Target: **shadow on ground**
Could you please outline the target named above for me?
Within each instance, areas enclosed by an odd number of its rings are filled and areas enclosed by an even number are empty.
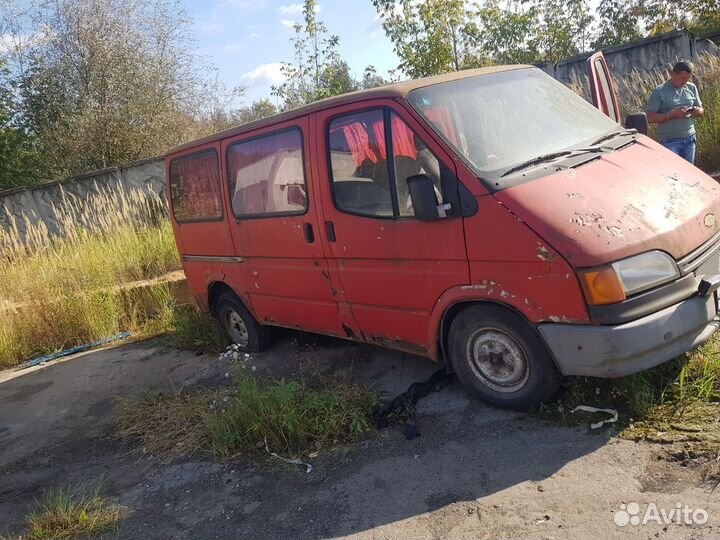
[[[456,382],[423,399],[418,406],[418,427],[422,436],[409,441],[395,427],[378,433],[366,441],[324,452],[315,460],[312,474],[265,459],[225,463],[195,458],[169,462],[138,456],[133,448],[111,439],[108,423],[116,398],[132,396],[147,388],[166,388],[221,381],[233,367],[212,357],[158,348],[148,341],[93,352],[13,378],[0,374],[0,534],[21,531],[23,517],[42,488],[103,480],[103,492],[131,509],[116,537],[152,539],[269,538],[315,539],[352,535],[361,538],[391,537],[438,538],[449,535],[475,537],[514,535],[531,536],[549,531],[571,537],[587,524],[588,516],[576,519],[579,494],[603,510],[593,518],[609,527],[620,500],[643,489],[636,478],[648,460],[629,444],[608,444],[609,434],[591,434],[586,427],[569,428],[550,425],[524,414],[498,410],[470,400]],[[280,376],[309,365],[329,374],[344,373],[393,397],[414,382],[425,380],[438,366],[430,361],[373,347],[293,332],[283,332],[276,347],[249,360],[260,373]]]

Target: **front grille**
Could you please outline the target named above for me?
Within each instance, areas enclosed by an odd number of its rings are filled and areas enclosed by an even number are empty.
[[[677,262],[682,275],[686,275],[695,271],[712,257],[717,256],[720,251],[720,233],[718,233],[695,250]]]

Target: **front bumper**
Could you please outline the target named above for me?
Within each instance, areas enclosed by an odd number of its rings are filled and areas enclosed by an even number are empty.
[[[706,297],[696,296],[639,319],[623,324],[608,326],[586,325],[540,324],[538,328],[556,362],[557,367],[565,375],[576,375],[600,377],[621,377],[653,367],[687,352],[704,343],[720,326],[717,310],[717,294],[711,294]]]

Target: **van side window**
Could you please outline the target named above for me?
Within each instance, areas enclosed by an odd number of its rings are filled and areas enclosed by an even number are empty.
[[[438,159],[425,144],[397,114],[391,112],[391,124],[393,155],[393,164],[397,189],[399,216],[404,217],[414,217],[414,212],[406,179],[419,174],[425,174],[431,178],[435,186],[437,201],[442,204],[440,166]]]
[[[289,214],[303,214],[307,209],[307,193],[303,158],[302,135],[299,129],[293,128],[286,131],[232,144],[228,150],[228,180],[233,212],[237,217]]]
[[[334,198],[338,209],[357,214],[379,217],[415,217],[406,180],[411,176],[425,174],[431,177],[435,185],[438,201],[442,202],[440,191],[440,168],[439,161],[423,142],[400,117],[389,111],[392,141],[392,157],[388,160],[385,138],[385,110],[375,110],[334,118],[329,126],[329,142]],[[394,178],[395,185],[394,194],[390,184]],[[393,194],[398,204],[393,205]]]
[[[210,221],[222,220],[223,216],[218,159],[215,149],[175,159],[170,162],[170,194],[174,216],[177,222]]]
[[[383,109],[370,111],[334,118],[329,127],[329,141],[334,199],[338,209],[357,214],[382,217],[393,217],[393,211],[389,167],[385,146]]]

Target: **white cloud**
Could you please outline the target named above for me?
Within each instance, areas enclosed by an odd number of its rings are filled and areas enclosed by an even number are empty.
[[[281,15],[297,15],[302,14],[303,10],[303,4],[288,4],[290,5],[280,6],[278,10]],[[316,2],[315,7],[315,13],[320,13],[322,8],[320,4]]]
[[[5,54],[16,53],[25,48],[34,46],[40,42],[46,34],[38,33],[34,34],[16,34],[10,33],[0,34],[0,53]]]
[[[285,81],[285,77],[282,71],[283,63],[270,63],[259,65],[252,70],[244,74],[240,78],[240,82],[241,84],[249,87],[281,83]]]
[[[303,4],[289,4],[291,5],[280,6],[279,11],[281,15],[287,15],[298,14],[302,13],[303,8]]]
[[[295,21],[287,19],[283,19],[280,21],[283,26],[287,28],[294,28],[292,27],[296,24]]]

